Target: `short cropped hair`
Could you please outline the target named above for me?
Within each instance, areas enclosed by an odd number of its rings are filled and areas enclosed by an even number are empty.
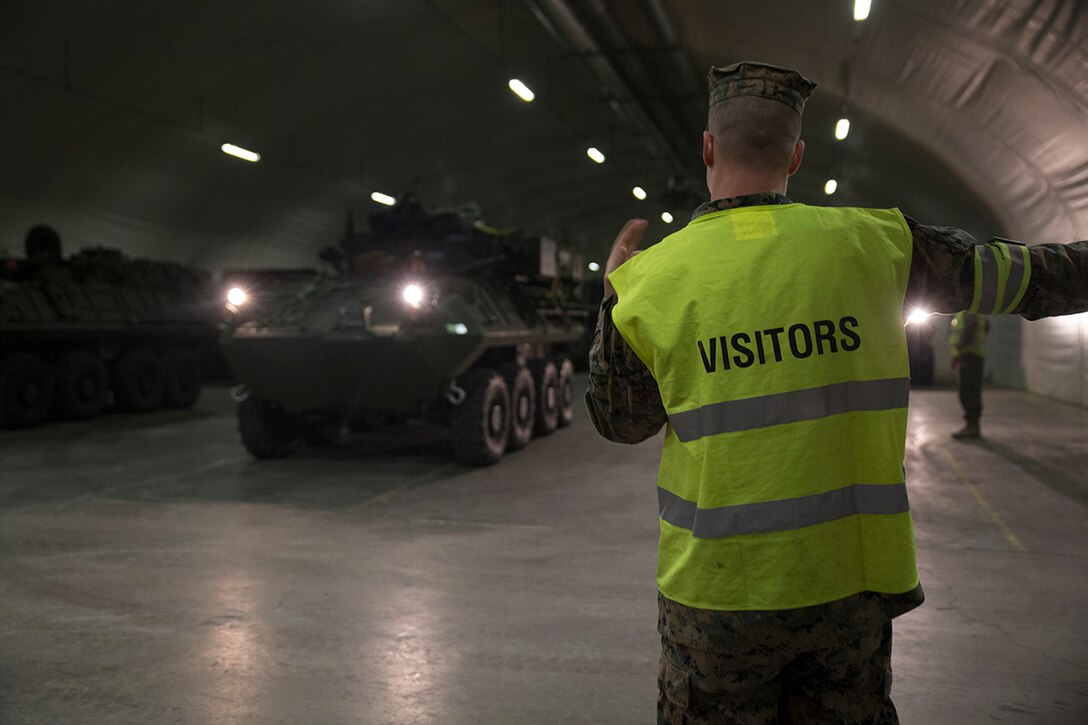
[[[709,109],[708,130],[715,138],[716,152],[727,162],[761,170],[786,170],[792,159],[795,145],[800,138],[801,118],[792,108],[776,100],[752,96],[739,96],[718,102]]]

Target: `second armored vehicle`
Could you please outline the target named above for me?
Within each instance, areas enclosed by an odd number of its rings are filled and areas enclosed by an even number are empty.
[[[140,412],[162,407],[185,408],[192,406],[201,392],[203,360],[214,353],[220,305],[208,273],[173,263],[128,258],[116,249],[89,248],[63,260],[59,235],[49,226],[36,226],[26,236],[26,259],[5,259],[0,274],[0,428],[29,428],[52,418],[74,419],[95,417],[110,404],[123,411]]]
[[[238,420],[243,443],[255,457],[287,456],[305,439],[318,440],[336,435],[343,426],[359,430],[395,418],[421,418],[450,425],[455,456],[466,464],[485,465],[572,420],[574,405],[572,351],[581,347],[590,312],[573,296],[582,264],[550,239],[494,229],[476,219],[453,212],[430,214],[410,197],[391,209],[371,215],[370,233],[348,234],[336,250],[326,250],[322,258],[341,267],[342,274],[322,277],[290,293],[223,337],[220,345],[243,389]]]

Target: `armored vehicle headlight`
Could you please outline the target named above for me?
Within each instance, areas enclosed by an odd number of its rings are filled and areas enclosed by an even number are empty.
[[[236,287],[229,289],[227,296],[227,301],[232,305],[237,307],[245,304],[248,298],[247,294],[243,289]]]
[[[403,291],[403,297],[406,302],[413,307],[418,308],[421,306],[424,298],[424,294],[423,289],[418,285],[412,284],[405,287]]]
[[[921,308],[915,308],[910,313],[906,321],[906,325],[924,325],[931,313]]]

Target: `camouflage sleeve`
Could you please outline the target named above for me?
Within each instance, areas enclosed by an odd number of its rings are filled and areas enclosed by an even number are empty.
[[[923,225],[906,216],[913,239],[913,254],[906,298],[908,306],[919,305],[933,312],[953,313],[970,308],[974,294],[976,257],[975,253],[976,239],[958,228]],[[1088,240],[1067,244],[1040,244],[1027,247],[1030,264],[1030,273],[1026,289],[1021,299],[1009,312],[1030,319],[1088,311]]]
[[[612,321],[611,313],[617,298],[613,294],[602,301],[589,358],[589,386],[586,396],[586,404],[591,418],[598,432],[607,439],[615,442],[632,444],[641,442],[655,435],[665,423],[667,418],[656,382],[649,370],[619,333]]]
[[[921,225],[907,215],[906,220],[913,237],[913,253],[906,297],[907,307],[920,306],[931,312],[946,313],[956,313],[969,307],[972,299],[974,279],[973,264],[973,251],[977,243],[974,237],[959,228]]]
[[[1030,320],[1038,319],[1043,317],[1088,311],[1088,240],[1070,244],[1040,244],[1029,247],[1031,274],[1029,286],[1015,312]]]

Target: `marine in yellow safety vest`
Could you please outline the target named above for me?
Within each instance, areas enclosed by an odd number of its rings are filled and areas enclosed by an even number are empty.
[[[949,337],[952,366],[957,372],[957,378],[959,398],[964,411],[965,425],[951,435],[956,439],[980,438],[980,418],[982,410],[982,387],[986,349],[986,338],[990,322],[983,316],[961,311],[954,316],[951,322]]]
[[[605,294],[590,355],[589,413],[599,433],[613,441],[636,444],[666,427],[658,477],[660,536],[657,577],[662,648],[659,671],[658,722],[895,723],[898,718],[890,696],[891,619],[922,604],[903,466],[909,367],[901,310],[924,297],[929,309],[941,312],[1016,313],[1030,318],[1088,310],[1088,242],[1029,246],[998,239],[981,246],[963,230],[922,225],[894,209],[825,208],[796,204],[785,196],[788,180],[802,161],[801,114],[815,84],[792,70],[747,61],[710,71],[710,112],[702,146],[711,201],[698,208],[688,226],[640,254],[636,251],[647,223],[633,219],[619,232],[606,265]]]

